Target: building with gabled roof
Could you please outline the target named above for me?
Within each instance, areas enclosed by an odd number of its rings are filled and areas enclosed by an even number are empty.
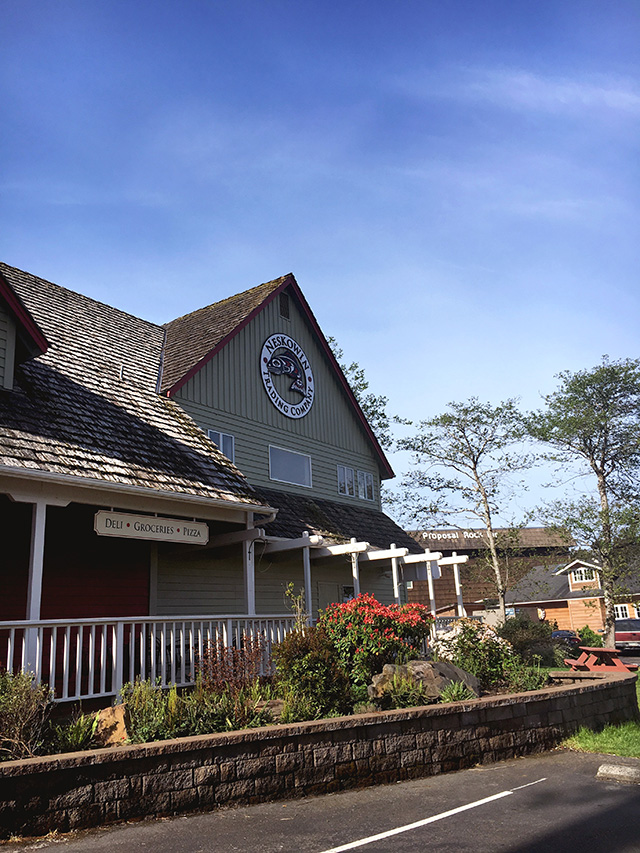
[[[291,621],[285,592],[289,582],[304,590],[311,613],[363,590],[387,602],[400,599],[401,560],[422,549],[381,511],[380,481],[394,474],[293,276],[289,274],[160,326],[1,263],[0,268],[0,529],[11,546],[1,568],[4,594],[0,600],[0,664],[16,666],[17,657],[58,679],[62,646],[67,668],[81,667],[73,686],[66,682],[65,696],[112,695],[119,680],[163,666],[161,677],[176,681],[176,660],[192,674],[196,643],[206,634],[240,642],[243,630],[267,632],[271,639]],[[103,661],[93,661],[98,687],[88,675],[90,650]],[[115,662],[106,676],[104,658]]]
[[[603,632],[605,621],[604,594],[601,587],[600,566],[580,559],[575,559],[570,562],[555,566],[535,566],[507,595],[507,604],[517,612],[525,615],[534,620],[544,620],[555,625],[561,630],[577,631],[586,626],[597,632]],[[615,605],[616,618],[640,617],[640,585],[637,580],[631,580],[626,598]]]
[[[491,571],[482,555],[489,549],[485,530],[478,528],[449,528],[440,529],[410,530],[409,535],[424,548],[440,552],[448,559],[460,558],[459,572],[462,600],[459,607],[457,603],[455,572],[452,566],[443,564],[441,581],[434,588],[436,610],[440,616],[453,616],[460,608],[470,615],[480,615],[492,623],[498,619],[495,585],[492,581]],[[519,576],[536,566],[557,567],[561,560],[567,559],[572,543],[555,531],[540,527],[530,527],[512,531],[507,528],[495,528],[498,542],[512,550],[513,569]],[[430,600],[426,580],[417,580],[410,585],[409,600],[427,604]]]

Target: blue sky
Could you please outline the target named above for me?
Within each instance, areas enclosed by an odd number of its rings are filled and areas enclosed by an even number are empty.
[[[530,408],[555,387],[554,373],[594,366],[605,352],[613,358],[638,356],[640,220],[640,4],[635,0],[553,0],[343,2],[167,0],[5,0],[0,4],[2,124],[0,140],[0,256],[7,262],[159,323],[292,270],[326,334],[335,336],[348,357],[364,365],[374,391],[389,395],[391,410],[419,420],[442,412],[447,402],[475,396],[495,402],[516,395]]]

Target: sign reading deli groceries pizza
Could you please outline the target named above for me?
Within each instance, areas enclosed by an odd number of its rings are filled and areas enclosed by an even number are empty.
[[[94,518],[94,529],[98,535],[151,540],[177,542],[205,545],[209,539],[209,529],[207,523],[152,516],[146,516],[106,511],[98,511]]]

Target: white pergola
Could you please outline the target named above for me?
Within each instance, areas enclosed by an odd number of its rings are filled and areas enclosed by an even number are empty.
[[[375,548],[370,543],[353,538],[346,544],[329,544],[321,535],[310,535],[305,531],[300,538],[286,539],[267,536],[262,528],[249,528],[242,531],[214,537],[207,547],[220,547],[241,542],[243,546],[243,559],[248,615],[255,615],[255,579],[254,546],[258,544],[264,554],[275,554],[300,550],[302,555],[305,601],[312,602],[311,561],[346,555],[350,558],[354,593],[356,597],[360,592],[360,565],[368,563],[389,561],[391,568],[394,601],[400,604],[400,585],[402,581],[426,579],[428,583],[431,613],[436,616],[436,608],[433,581],[441,577],[440,566],[453,566],[458,616],[466,615],[463,604],[459,571],[459,566],[467,562],[468,556],[454,554],[450,557],[443,557],[442,552],[433,552],[426,548],[422,554],[409,554],[408,549],[391,544],[388,549]]]

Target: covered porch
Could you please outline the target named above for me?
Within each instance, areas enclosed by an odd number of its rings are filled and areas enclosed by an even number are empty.
[[[409,553],[406,547],[379,548],[354,537],[347,543],[335,543],[320,535],[306,533],[293,539],[272,536],[253,524],[253,514],[245,509],[234,518],[230,507],[199,507],[188,523],[206,526],[208,541],[200,545],[97,534],[98,518],[154,520],[163,528],[170,527],[167,512],[185,510],[175,505],[155,505],[156,513],[149,517],[150,503],[120,495],[115,509],[102,510],[91,493],[83,496],[89,503],[80,503],[77,489],[67,494],[57,486],[55,497],[41,487],[37,494],[15,491],[3,496],[5,534],[21,544],[3,570],[4,602],[0,602],[0,670],[33,672],[37,680],[49,684],[58,702],[116,697],[124,684],[138,678],[184,687],[194,684],[198,662],[207,651],[222,646],[240,648],[249,640],[261,642],[264,671],[268,671],[272,648],[294,627],[294,619],[284,594],[284,580],[293,581],[297,591],[302,589],[309,606],[309,623],[327,604],[368,591],[387,603],[405,601],[404,582],[417,577],[428,578],[431,587],[439,575],[438,561],[444,562],[440,552]],[[192,589],[193,571],[190,561],[201,567],[214,596],[207,598],[199,588]],[[235,585],[226,597],[220,590],[229,576]],[[174,573],[168,572],[162,585],[163,566],[174,566]],[[171,578],[178,593],[171,597]]]

